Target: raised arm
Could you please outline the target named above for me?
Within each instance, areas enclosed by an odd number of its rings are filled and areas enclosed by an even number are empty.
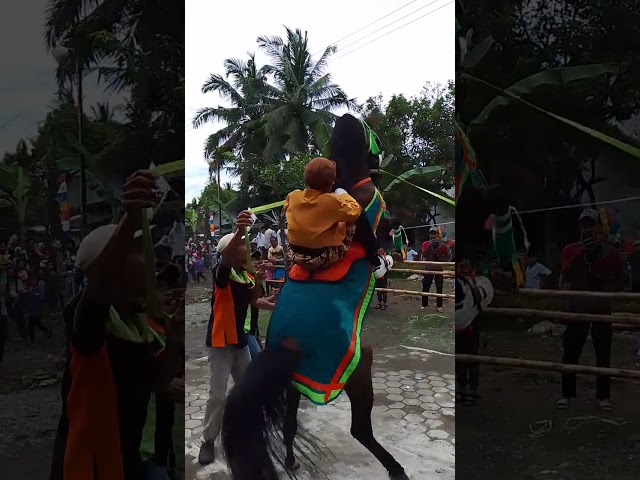
[[[155,177],[151,171],[141,170],[129,177],[123,187],[122,204],[125,214],[114,229],[103,228],[90,233],[83,241],[79,248],[78,255],[79,266],[87,273],[87,287],[78,304],[74,318],[72,343],[77,350],[88,354],[97,351],[103,344],[106,323],[119,283],[119,278],[123,273],[124,264],[126,257],[140,245],[134,238],[134,233],[141,227],[142,209],[151,208],[158,202],[155,192]]]

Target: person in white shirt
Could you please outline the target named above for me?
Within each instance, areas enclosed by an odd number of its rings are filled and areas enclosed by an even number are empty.
[[[418,254],[412,247],[411,245],[407,245],[407,254],[406,260],[409,261],[413,261]]]
[[[166,246],[171,249],[171,256],[173,261],[176,261],[184,256],[184,239],[186,235],[186,228],[183,222],[183,218],[181,212],[176,212],[174,223],[166,239]]]
[[[280,229],[276,232],[278,243],[279,246],[283,246],[283,241],[282,230]],[[284,232],[284,237],[286,241],[287,234],[287,230],[285,227]]]
[[[531,249],[527,256],[525,274],[525,288],[537,289],[541,289],[545,283],[545,279],[552,273],[551,270],[538,261],[535,253]]]
[[[276,232],[270,227],[268,227],[265,231],[264,233],[265,237],[265,246],[267,249],[271,247],[271,238],[276,238]]]
[[[258,249],[261,253],[263,260],[266,259],[267,245],[265,231],[264,225],[256,235],[254,239]]]

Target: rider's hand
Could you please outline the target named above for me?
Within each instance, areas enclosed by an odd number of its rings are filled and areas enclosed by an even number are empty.
[[[138,170],[127,179],[123,188],[121,199],[123,209],[128,212],[138,212],[145,208],[152,208],[157,204],[158,198],[156,191],[156,176],[149,170]]]
[[[251,212],[247,211],[243,211],[238,214],[236,221],[236,224],[239,230],[247,227],[251,227],[253,224],[253,216]]]

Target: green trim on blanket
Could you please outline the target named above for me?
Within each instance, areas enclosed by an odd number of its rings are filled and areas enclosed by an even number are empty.
[[[353,356],[345,370],[339,379],[339,383],[346,383],[360,363],[361,357],[361,331],[364,319],[374,294],[375,286],[375,278],[371,274],[369,280],[364,297],[359,309],[357,322],[355,326],[356,342]],[[325,405],[330,403],[336,399],[342,392],[344,388],[330,391],[328,400],[325,400],[325,392],[318,391],[306,385],[294,380],[292,383],[295,388],[309,399],[313,403],[317,405]]]

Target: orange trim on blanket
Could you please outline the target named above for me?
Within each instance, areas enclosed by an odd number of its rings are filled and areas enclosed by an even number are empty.
[[[349,347],[346,353],[336,371],[331,381],[331,385],[337,384],[340,378],[351,362],[355,349],[357,338],[357,328],[359,316],[362,307],[369,290],[370,277],[371,273],[371,268],[370,270],[370,274],[367,278],[367,283],[360,301],[354,313],[352,335]],[[325,402],[328,402],[331,391],[327,391],[325,394]]]
[[[323,281],[336,282],[342,279],[348,272],[352,265],[355,261],[365,257],[366,253],[364,248],[359,242],[353,242],[344,257],[332,265],[325,269],[314,272],[312,277],[309,271],[298,265],[293,265],[289,273],[290,280],[303,281],[311,280],[316,281]]]
[[[347,383],[339,382],[340,378],[349,365],[351,361],[355,348],[357,337],[357,327],[359,315],[368,292],[368,285],[371,277],[368,277],[367,284],[357,308],[355,309],[352,335],[348,349],[340,363],[330,383],[326,384],[320,383],[298,373],[293,373],[293,379],[319,392],[322,392],[326,395],[324,401],[327,402],[332,392],[336,390],[342,390]]]
[[[319,392],[325,392],[325,397],[330,394],[334,390],[340,390],[344,388],[345,384],[346,383],[324,384],[314,381],[307,377],[298,373],[294,373],[292,377],[295,380]]]

